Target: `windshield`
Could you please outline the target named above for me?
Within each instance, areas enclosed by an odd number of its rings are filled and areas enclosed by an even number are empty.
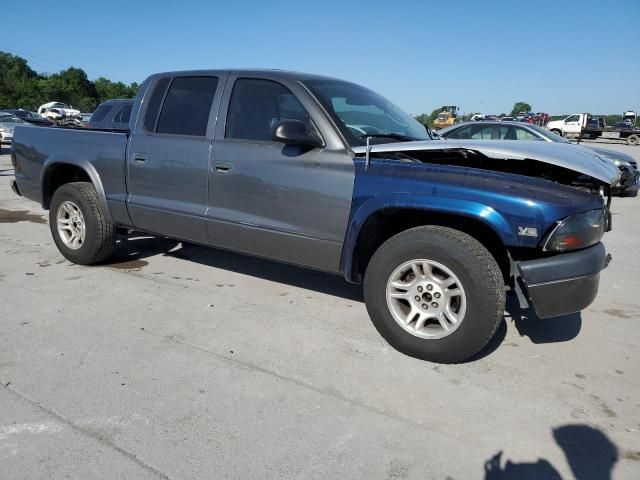
[[[327,111],[351,147],[366,145],[366,136],[376,136],[371,139],[371,143],[385,143],[396,142],[400,139],[405,140],[429,140],[425,127],[409,115],[375,92],[355,84],[336,80],[309,80],[304,83]]]
[[[547,130],[544,128],[533,124],[529,124],[528,127],[537,131],[541,135],[550,140],[554,142],[561,143],[573,143],[565,138]]]

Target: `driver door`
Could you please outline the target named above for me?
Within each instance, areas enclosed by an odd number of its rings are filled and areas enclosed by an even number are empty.
[[[576,114],[568,117],[565,121],[565,133],[573,134],[576,135],[580,134],[581,130],[581,115]]]
[[[326,130],[327,122],[313,100],[297,82],[286,83],[277,77],[231,74],[227,83],[221,105],[220,119],[212,146],[212,167],[209,177],[209,207],[206,214],[208,242],[222,247],[320,269],[337,272],[349,215],[354,181],[354,164],[343,145],[328,140],[336,134]],[[279,121],[287,119],[302,120],[309,130],[314,129],[325,141],[325,147],[317,148],[282,144],[271,139]]]

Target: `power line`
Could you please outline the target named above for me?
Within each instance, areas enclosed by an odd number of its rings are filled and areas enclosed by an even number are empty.
[[[5,46],[0,45],[0,49],[2,49],[9,52],[13,51],[21,55],[24,55],[31,63],[38,64],[42,65],[46,67],[46,64],[54,65],[60,68],[65,69],[70,68],[70,65],[66,65],[55,61],[46,59],[30,53],[14,48],[10,49]],[[83,69],[87,73],[94,77],[106,76],[97,73],[88,71]],[[36,58],[38,60],[32,60]]]

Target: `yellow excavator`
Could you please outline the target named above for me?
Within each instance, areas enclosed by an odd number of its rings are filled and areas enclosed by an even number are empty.
[[[441,112],[439,113],[437,117],[434,121],[434,129],[439,129],[447,127],[453,125],[457,120],[457,115],[459,108],[456,106],[442,106]]]

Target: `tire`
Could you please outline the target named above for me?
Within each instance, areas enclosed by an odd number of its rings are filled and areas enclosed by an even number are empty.
[[[505,303],[504,280],[497,262],[485,247],[472,237],[462,232],[449,228],[437,226],[421,226],[399,233],[380,246],[369,262],[364,279],[364,299],[369,314],[376,329],[390,345],[401,352],[413,357],[439,363],[451,363],[462,362],[477,353],[491,340],[503,318]],[[411,332],[411,323],[404,327],[395,319],[393,311],[397,313],[405,299],[396,301],[387,297],[393,276],[408,263],[414,259],[426,260],[432,264],[441,266],[453,276],[448,279],[444,275],[444,281],[457,277],[465,298],[465,307],[461,317],[448,334],[442,326],[443,337],[420,338],[421,333]],[[430,325],[424,326],[438,331],[441,321],[429,320]],[[438,285],[427,284],[421,292],[428,288],[439,289]],[[427,276],[413,283],[411,289],[422,288],[414,286]],[[437,297],[444,299],[448,294],[443,293]],[[419,298],[410,293],[409,299]],[[427,302],[438,299],[430,297]],[[434,302],[436,307],[444,307]]]
[[[627,143],[630,145],[638,145],[639,142],[640,144],[640,138],[638,135],[634,134],[633,134],[628,137],[627,138]]]
[[[556,134],[560,136],[563,136],[562,131],[555,129],[550,130],[551,132]]]
[[[65,258],[74,263],[84,265],[92,265],[103,261],[110,257],[116,246],[116,229],[114,225],[106,220],[103,212],[100,206],[95,188],[91,182],[73,182],[61,186],[53,193],[49,214],[49,225],[56,246]],[[83,226],[84,236],[83,240],[72,247],[67,237],[68,230],[59,231],[59,215],[69,216],[66,212],[70,207],[75,209],[77,217],[81,220],[77,223]],[[71,219],[67,219],[67,223],[71,223]]]

